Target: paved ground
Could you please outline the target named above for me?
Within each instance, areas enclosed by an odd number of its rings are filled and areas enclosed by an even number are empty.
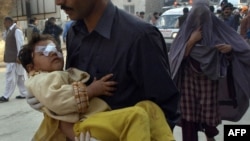
[[[19,94],[18,93],[17,88],[15,92],[13,95],[7,103],[0,103],[0,141],[30,141],[32,137],[32,136],[38,127],[42,119],[43,114],[37,111],[36,111],[29,107],[29,106],[26,102],[26,100],[19,100],[15,99],[15,96]],[[227,122],[223,122],[223,124],[219,126],[220,133],[216,138],[217,141],[223,141],[223,125],[226,124],[250,124],[250,109],[249,109],[241,121],[237,123]],[[4,88],[5,85],[4,80],[4,74],[5,68],[0,68],[0,95],[2,95]],[[177,127],[176,127],[174,131],[174,134],[177,141],[182,141],[181,136],[181,128]],[[201,132],[199,136],[200,141],[206,141],[204,136]]]

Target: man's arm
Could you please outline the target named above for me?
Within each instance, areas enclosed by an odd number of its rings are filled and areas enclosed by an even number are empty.
[[[144,93],[144,98],[153,101],[160,106],[164,113],[169,124],[172,130],[180,116],[178,108],[179,106],[180,94],[172,79],[171,78],[167,50],[165,42],[160,32],[155,28],[151,28],[148,32],[137,38],[133,48],[137,48],[136,49],[131,57],[131,64],[129,69],[134,77],[135,81],[139,82],[141,84],[137,84],[142,88],[142,93]],[[140,67],[137,65],[140,64]]]
[[[24,42],[24,38],[23,33],[20,29],[16,29],[15,34],[16,43],[17,47],[17,51],[19,52]]]
[[[24,38],[23,33],[20,29],[16,29],[15,32],[16,45],[17,49],[17,56],[18,56],[19,52],[21,49],[24,42]],[[18,58],[18,57],[17,57],[16,62],[19,63],[20,63],[19,59]]]

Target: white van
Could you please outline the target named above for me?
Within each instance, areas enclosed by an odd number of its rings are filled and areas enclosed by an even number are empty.
[[[178,18],[179,17],[183,15],[183,8],[185,7],[179,7],[177,8],[170,9],[166,11],[161,15],[157,21],[156,26],[159,29],[163,36],[165,40],[168,49],[168,51],[170,47],[179,30],[180,29],[175,27],[177,22]],[[190,11],[191,7],[191,6],[185,6],[189,8]]]

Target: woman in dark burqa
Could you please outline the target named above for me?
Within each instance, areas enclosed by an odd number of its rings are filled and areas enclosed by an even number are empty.
[[[170,49],[169,59],[170,61],[172,77],[175,81],[182,95],[180,107],[182,116],[181,117],[180,124],[182,127],[183,141],[198,141],[197,131],[204,131],[208,141],[214,141],[214,138],[219,132],[216,127],[221,123],[221,120],[237,121],[241,119],[249,106],[250,86],[250,47],[240,35],[229,26],[219,19],[210,11],[208,1],[206,0],[195,0],[186,20],[180,30]]]

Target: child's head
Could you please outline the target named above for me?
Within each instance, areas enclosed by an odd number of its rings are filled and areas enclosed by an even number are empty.
[[[34,35],[28,44],[24,45],[22,49],[21,49],[19,53],[18,58],[25,69],[28,73],[32,71],[45,71],[49,72],[59,70],[63,70],[64,60],[63,61],[63,56],[61,52],[58,48],[57,43],[53,37],[49,35]]]

